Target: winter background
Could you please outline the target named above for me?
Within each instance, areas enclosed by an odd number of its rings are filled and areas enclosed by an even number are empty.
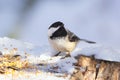
[[[71,0],[0,0],[0,37],[8,37],[32,43],[36,45],[49,45],[47,38],[47,30],[50,25],[54,22],[56,21],[60,21],[64,22],[65,26],[80,37],[80,38],[84,38],[89,40],[96,41],[96,42],[110,47],[119,50],[120,48],[120,44],[119,46],[120,40],[120,30],[119,32],[120,26],[120,1],[118,0]]]
[[[84,0],[12,0],[6,1],[8,0],[0,0],[0,37],[8,37],[21,40],[23,41],[32,43],[36,45],[49,45],[47,37],[47,30],[50,25],[54,22],[56,21],[60,21],[64,22],[65,26],[81,38],[84,38],[90,40],[96,41],[96,42],[119,50],[120,48],[120,34],[119,30],[120,22],[120,8],[119,10],[120,5],[120,1],[118,0],[90,0],[92,1],[87,0],[83,1]]]
[[[100,59],[111,61],[115,61],[120,62],[120,44],[119,46],[120,40],[120,31],[119,33],[120,25],[120,1],[118,0],[64,0],[0,0],[0,52],[3,53],[11,53],[19,54],[21,55],[23,60],[27,60],[34,66],[38,68],[37,72],[33,69],[30,69],[30,72],[23,70],[24,74],[22,76],[19,71],[15,72],[15,76],[10,74],[4,75],[0,75],[0,80],[22,80],[20,79],[27,80],[54,80],[52,79],[61,80],[68,80],[75,69],[75,66],[72,64],[76,62],[76,61],[73,56],[77,56],[79,54],[83,54],[88,56],[91,55],[95,55],[95,58]],[[48,28],[52,23],[57,21],[61,21],[66,25],[64,26],[73,32],[79,37],[97,42],[97,44],[92,44],[92,45],[85,43],[80,42],[78,46],[71,54],[72,57],[66,58],[61,60],[62,56],[52,57],[54,54],[51,50],[47,37],[47,32]],[[25,57],[27,52],[30,56]],[[35,65],[37,64],[44,64],[42,65]],[[17,73],[17,78],[16,76]]]

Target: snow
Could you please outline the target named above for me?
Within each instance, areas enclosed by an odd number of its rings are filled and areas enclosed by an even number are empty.
[[[5,37],[4,38],[0,38],[0,51],[1,51],[3,55],[8,54],[12,52],[12,54],[18,54],[22,56],[22,58],[28,60],[30,64],[31,64],[36,67],[34,68],[36,69],[27,69],[20,71],[16,71],[15,74],[10,74],[0,75],[0,80],[14,80],[12,79],[17,80],[22,80],[20,79],[25,80],[54,80],[52,79],[61,80],[69,80],[70,76],[74,71],[75,70],[73,64],[77,61],[73,58],[69,58],[63,59],[61,61],[61,56],[55,57],[51,57],[54,55],[50,53],[52,52],[51,51],[49,47],[47,46],[39,47],[41,46],[36,46],[32,44],[25,42],[20,41],[18,40],[12,39]],[[26,56],[27,54],[27,58]],[[17,74],[17,78],[16,76]]]
[[[100,44],[90,44],[82,42],[80,43],[79,43],[78,47],[75,49],[71,55],[74,56],[80,55],[93,56],[93,54],[96,59],[100,59],[109,61],[113,61],[120,62],[120,52],[110,47]]]
[[[75,72],[75,66],[72,64],[77,62],[75,58],[74,60],[74,57],[80,55],[84,55],[89,56],[94,55],[96,59],[99,59],[111,61],[115,61],[120,62],[120,53],[111,48],[105,46],[100,44],[89,44],[84,42],[80,42],[80,43],[77,47],[72,53],[71,56],[73,57],[64,58],[66,59],[62,59],[60,58],[64,55],[58,56],[52,56],[56,53],[54,52],[53,54],[53,52],[49,46],[50,45],[37,46],[30,43],[24,42],[18,40],[12,39],[5,37],[4,38],[0,38],[0,50],[4,56],[4,54],[7,54],[11,53],[13,54],[17,54],[21,55],[23,60],[29,60],[27,61],[31,64],[32,68],[25,69],[18,71],[14,71],[14,74],[0,74],[0,80],[34,80],[54,80],[52,79],[61,80],[69,80],[70,77],[73,72]]]
[[[54,80],[52,79],[61,80],[69,80],[69,79],[61,77],[57,78],[59,77],[56,77],[56,75],[53,75],[49,73],[39,72],[40,73],[36,73],[32,72],[34,73],[25,72],[25,74],[21,76],[20,72],[16,74],[17,76],[17,77],[10,74],[8,75],[0,75],[0,80]]]

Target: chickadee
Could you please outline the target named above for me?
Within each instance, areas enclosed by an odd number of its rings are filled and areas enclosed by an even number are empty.
[[[76,46],[79,42],[80,41],[84,41],[88,43],[94,43],[96,42],[85,40],[86,39],[81,39],[72,32],[65,28],[63,23],[59,21],[54,23],[48,28],[48,39],[51,45],[55,50],[59,51],[59,53],[54,56],[56,56],[60,54],[62,52],[66,52],[67,55],[65,57],[71,56],[70,55],[70,53],[74,50]]]

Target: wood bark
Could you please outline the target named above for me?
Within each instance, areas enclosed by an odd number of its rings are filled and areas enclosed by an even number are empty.
[[[94,57],[80,56],[79,55],[76,59],[79,61],[75,64],[76,67],[76,71],[73,75],[72,73],[72,78],[71,76],[70,80],[120,80],[120,63],[118,62],[107,61],[94,59]]]

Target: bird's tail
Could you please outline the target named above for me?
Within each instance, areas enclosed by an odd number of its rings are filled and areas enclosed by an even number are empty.
[[[80,41],[84,41],[91,44],[95,44],[97,42],[87,40],[85,39],[80,39]]]

